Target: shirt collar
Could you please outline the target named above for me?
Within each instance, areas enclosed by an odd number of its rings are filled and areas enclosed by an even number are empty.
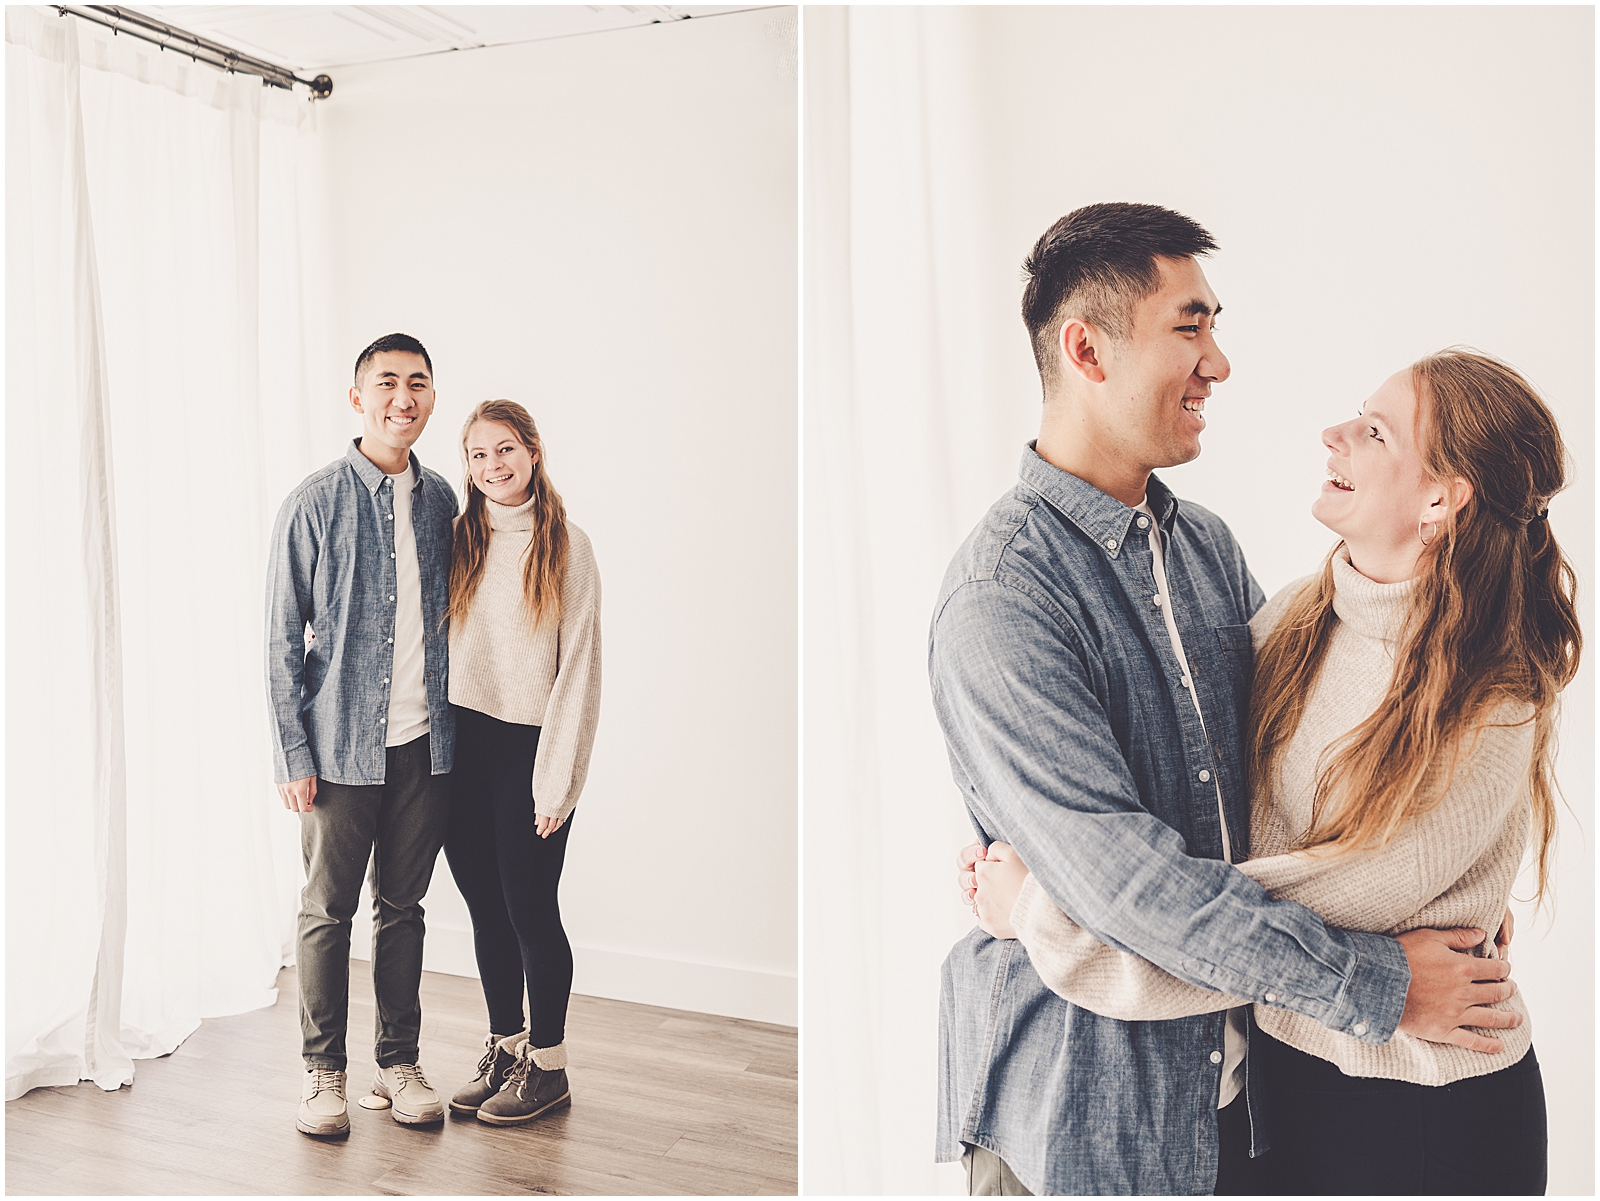
[[[1114,559],[1120,556],[1136,511],[1085,481],[1052,465],[1037,454],[1035,442],[1030,441],[1024,451],[1019,474],[1022,483],[1040,495]],[[1170,533],[1178,510],[1178,500],[1153,473],[1148,480],[1146,499],[1161,528]]]
[[[375,495],[387,477],[386,473],[363,454],[360,449],[360,438],[354,438],[351,442],[345,457],[346,461],[355,471],[369,491]],[[413,469],[412,492],[416,492],[422,481],[422,466],[414,450],[411,450],[409,465]]]

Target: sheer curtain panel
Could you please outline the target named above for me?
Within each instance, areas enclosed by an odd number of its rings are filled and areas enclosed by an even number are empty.
[[[971,835],[954,790],[926,679],[926,628],[947,562],[976,517],[1007,484],[1021,447],[1003,406],[988,406],[974,266],[978,232],[968,78],[959,26],[937,9],[859,7],[806,9],[805,318],[805,621],[804,666],[805,873],[804,1060],[806,1095],[803,1181],[809,1194],[962,1192],[960,1170],[932,1162],[940,962],[971,924],[955,889],[954,854]]]
[[[308,101],[42,9],[7,8],[6,428],[7,572],[7,1096],[87,1078],[110,1090],[132,1079],[132,1059],[170,1053],[202,1020],[270,1004],[290,934],[298,867],[295,831],[271,789],[260,653],[265,545],[277,499],[314,466],[311,446],[326,447],[336,407],[308,404],[318,360],[316,192],[314,111]]]

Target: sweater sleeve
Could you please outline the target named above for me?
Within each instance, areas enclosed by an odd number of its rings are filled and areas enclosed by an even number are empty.
[[[1407,923],[1424,905],[1450,888],[1490,850],[1512,810],[1523,798],[1533,741],[1532,722],[1514,724],[1528,707],[1504,706],[1477,732],[1470,734],[1447,790],[1437,805],[1403,827],[1383,848],[1335,854],[1319,849],[1266,857],[1241,864],[1238,869],[1259,882],[1274,899],[1295,901],[1320,914],[1329,926],[1375,933],[1402,932],[1413,927]],[[1013,909],[1012,925],[1043,982],[1062,997],[1094,1013],[1123,1020],[1162,1020],[1214,1011],[1265,998],[1235,998],[1191,985],[1138,958],[1099,943],[1055,906],[1030,874]]]
[[[557,669],[540,735],[532,782],[535,813],[565,819],[576,805],[585,782],[599,713],[601,674],[600,581],[589,539],[575,526],[569,523],[569,554],[562,596]]]

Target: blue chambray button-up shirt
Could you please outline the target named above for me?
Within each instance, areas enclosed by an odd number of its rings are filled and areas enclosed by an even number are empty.
[[[385,740],[394,654],[396,573],[392,480],[360,452],[357,438],[344,457],[309,476],[283,501],[273,529],[267,580],[266,667],[272,713],[274,778],[281,783],[316,775],[335,784],[358,785],[383,784],[386,772]],[[451,771],[455,724],[448,702],[446,615],[455,494],[441,475],[424,468],[413,452],[412,519],[418,558],[424,631],[424,664],[433,775]],[[315,637],[306,645],[307,624]]]
[[[1398,1025],[1410,977],[1403,952],[1392,938],[1332,929],[1302,905],[1272,900],[1255,881],[1223,862],[1216,777],[1233,847],[1247,849],[1250,809],[1241,747],[1253,665],[1248,620],[1264,599],[1225,523],[1196,504],[1181,503],[1153,476],[1146,496],[1165,537],[1165,568],[1206,729],[1189,699],[1156,596],[1148,529],[1138,528],[1134,510],[1043,460],[1030,448],[1024,455],[1018,485],[989,511],[955,556],[946,575],[930,632],[929,675],[954,774],[982,840],[1011,842],[1055,903],[1104,943],[1140,956],[1191,983],[1292,1009],[1368,1042],[1387,1042]],[[1206,1194],[1215,1186],[1216,1122],[1226,1014],[1154,1022],[1120,1022],[1074,1006],[1044,987],[1019,942],[994,940],[977,928],[952,949],[943,968],[938,1158],[952,1161],[968,1142],[997,1152],[1035,1194]]]

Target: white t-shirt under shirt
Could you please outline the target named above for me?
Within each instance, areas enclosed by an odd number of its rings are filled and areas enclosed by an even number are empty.
[[[1172,648],[1182,673],[1182,678],[1204,730],[1205,723],[1174,617],[1174,603],[1166,578],[1162,541],[1158,525],[1146,499],[1135,510],[1144,515],[1140,520],[1141,526],[1148,522],[1154,579],[1157,587],[1155,601],[1161,608]],[[1247,1045],[1245,1014],[1247,1007],[1239,1006],[1227,1011],[1223,1068],[1219,1100],[1219,1109],[1231,1102],[1243,1088],[1243,1067]],[[1233,858],[1220,789],[1220,781],[1214,776],[1225,861],[1232,863]]]
[[[418,558],[412,516],[412,492],[415,468],[409,464],[401,474],[388,476],[392,489],[396,586],[390,601],[394,604],[393,655],[386,740],[386,747],[402,746],[430,732],[425,673],[424,631]]]

